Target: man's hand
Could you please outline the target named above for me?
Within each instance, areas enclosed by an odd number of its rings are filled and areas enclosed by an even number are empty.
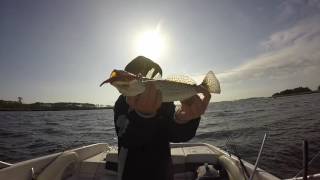
[[[175,117],[175,121],[180,124],[183,124],[188,122],[193,119],[198,118],[203,114],[205,113],[205,109],[206,110],[211,98],[211,94],[206,90],[203,88],[201,91],[201,92],[204,96],[202,100],[198,95],[196,95],[186,100],[182,101],[181,102],[181,108],[176,111]]]
[[[156,89],[155,85],[151,83],[148,83],[144,92],[143,93],[136,96],[128,96],[127,98],[127,102],[130,107],[138,112],[142,113],[143,114],[149,114],[147,115],[155,114],[160,107],[161,107],[162,99],[161,93],[160,91]]]

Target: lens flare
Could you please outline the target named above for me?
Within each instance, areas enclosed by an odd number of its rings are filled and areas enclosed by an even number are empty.
[[[142,33],[137,37],[136,44],[136,52],[138,55],[142,55],[152,59],[157,60],[163,55],[165,47],[165,43],[164,38],[160,32],[158,31],[160,30],[155,30],[153,31],[147,31]]]

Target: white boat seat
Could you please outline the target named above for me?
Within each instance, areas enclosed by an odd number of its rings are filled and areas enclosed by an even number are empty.
[[[171,152],[172,160],[173,164],[185,164],[185,160],[186,156],[183,150],[183,148],[179,147],[175,148],[171,148]]]
[[[216,153],[211,150],[206,146],[195,146],[191,147],[184,147],[183,150],[186,156],[185,162],[188,163],[200,163],[217,164],[218,162],[218,155],[215,156]]]
[[[74,175],[74,173],[76,173],[78,166],[79,157],[78,157],[77,153],[73,152],[64,152],[60,155],[56,157],[58,158],[55,159],[38,175],[37,180],[62,180],[67,178],[65,177],[69,177]]]

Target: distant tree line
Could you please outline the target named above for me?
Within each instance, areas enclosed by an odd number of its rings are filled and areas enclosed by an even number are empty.
[[[283,96],[293,95],[304,94],[312,93],[315,92],[310,89],[311,88],[305,87],[299,87],[297,88],[291,89],[287,89],[278,93],[273,94],[272,97],[276,97]],[[319,92],[320,90],[320,85],[318,88]]]
[[[34,111],[49,111],[68,110],[84,110],[103,109],[107,109],[112,108],[112,106],[108,106],[98,105],[87,103],[71,103],[67,102],[51,103],[43,103],[39,102],[28,104],[24,104],[21,102],[22,98],[20,100],[20,97],[18,101],[10,101],[0,100],[0,110],[4,111],[5,110],[9,111],[14,110],[12,111],[19,110],[24,110],[29,111],[27,110]]]

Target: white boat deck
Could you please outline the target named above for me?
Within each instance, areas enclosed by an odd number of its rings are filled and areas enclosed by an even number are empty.
[[[117,153],[115,149],[109,151],[107,156],[107,152],[103,152],[99,154],[89,158],[81,162],[79,169],[75,176],[67,180],[108,180],[117,180],[117,175],[115,171],[105,169],[106,161],[110,162],[117,163]],[[186,163],[194,163],[201,164],[204,162],[211,164],[216,164],[218,160],[213,154],[218,154],[218,152],[214,152],[205,146],[192,146],[188,147],[172,147],[171,150],[173,164],[177,165],[182,168]],[[175,173],[175,179],[182,179],[181,176],[186,177],[190,177],[191,179],[190,172],[184,173]],[[182,178],[185,179],[187,178]]]
[[[68,179],[71,180],[98,180],[102,179],[107,180],[115,180],[117,179],[117,175],[116,172],[106,170],[105,167],[106,164],[105,159],[107,153],[105,152],[103,152],[95,156],[89,158],[81,162],[80,163],[78,172],[76,173],[74,177]]]

